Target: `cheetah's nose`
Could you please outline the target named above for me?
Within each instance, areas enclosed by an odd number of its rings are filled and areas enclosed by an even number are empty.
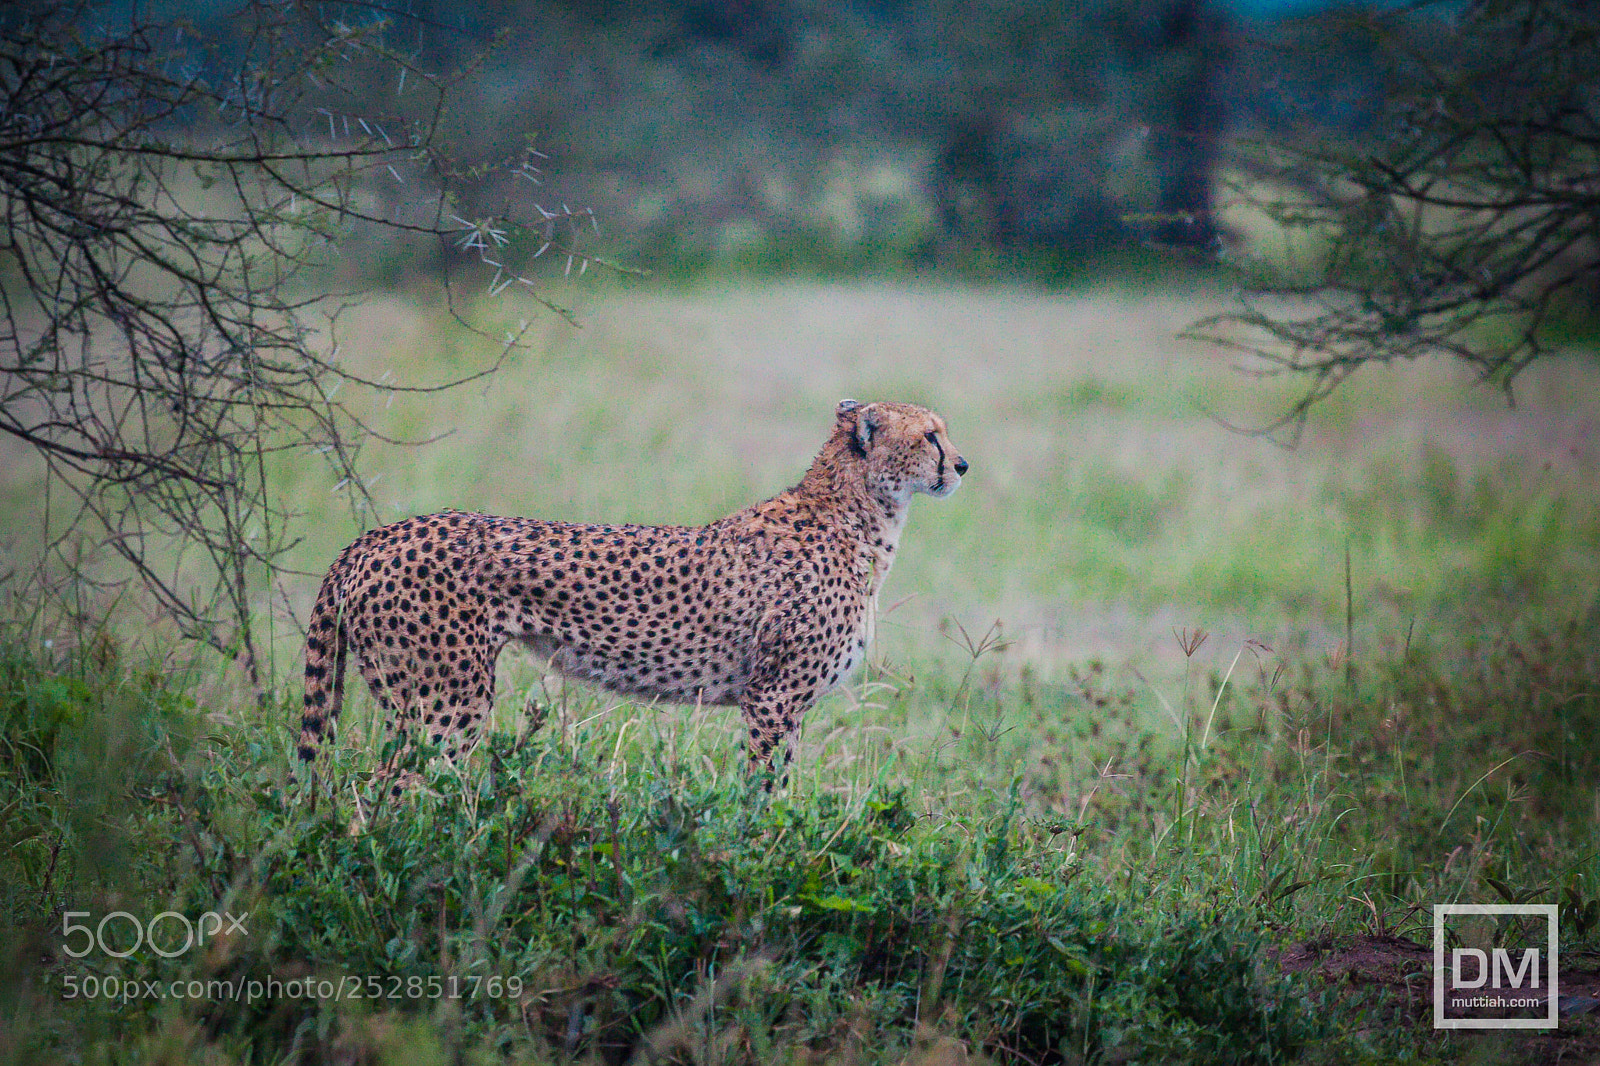
[[[964,457],[958,456],[954,464],[954,468],[958,476],[964,476],[967,472],[968,468],[968,464]]]

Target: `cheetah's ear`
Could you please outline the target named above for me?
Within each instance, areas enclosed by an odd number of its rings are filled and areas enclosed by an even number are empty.
[[[860,446],[863,451],[870,446],[874,435],[878,427],[878,420],[873,408],[869,405],[860,411],[857,418],[856,436]]]
[[[853,447],[860,454],[864,455],[878,426],[878,422],[873,413],[873,404],[863,405],[854,399],[844,399],[839,402],[836,409],[836,418],[841,425],[853,426],[854,434]]]

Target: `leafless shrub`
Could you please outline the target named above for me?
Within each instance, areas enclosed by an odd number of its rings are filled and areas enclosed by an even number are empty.
[[[1262,358],[1261,372],[1301,374],[1307,386],[1270,429],[1297,435],[1309,410],[1364,365],[1443,353],[1466,361],[1486,380],[1509,390],[1519,372],[1560,345],[1562,320],[1592,314],[1600,269],[1600,18],[1592,6],[1570,0],[1479,0],[1470,4],[1418,3],[1341,16],[1346,32],[1367,34],[1386,61],[1383,109],[1366,136],[1321,138],[1302,146],[1262,145],[1244,147],[1251,180],[1234,192],[1252,202],[1306,250],[1313,264],[1297,272],[1266,263],[1246,264],[1243,301],[1236,311],[1197,323],[1193,332]]]
[[[47,463],[51,493],[71,499],[70,515],[48,531],[49,558],[82,583],[138,581],[187,635],[241,661],[259,692],[263,681],[250,597],[294,543],[293,512],[270,491],[268,469],[285,453],[305,453],[327,463],[357,512],[372,509],[355,464],[361,441],[374,435],[339,395],[346,385],[415,393],[447,390],[495,372],[497,359],[449,382],[419,386],[363,380],[339,363],[331,326],[359,292],[328,292],[339,243],[361,232],[436,243],[441,261],[470,268],[474,287],[538,289],[529,277],[508,265],[548,253],[570,271],[591,264],[581,240],[594,221],[586,212],[537,204],[538,152],[499,166],[527,189],[526,198],[489,217],[461,218],[454,191],[488,170],[457,165],[438,133],[456,82],[424,70],[390,45],[394,16],[358,4],[338,7],[367,21],[340,21],[321,5],[244,0],[227,40],[201,40],[180,20],[144,20],[136,5],[23,3],[0,16],[0,430],[30,445]],[[121,564],[109,571],[84,562],[100,549]],[[501,361],[521,338],[505,337]]]

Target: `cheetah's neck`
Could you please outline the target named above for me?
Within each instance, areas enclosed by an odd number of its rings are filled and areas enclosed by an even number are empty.
[[[846,540],[855,544],[855,571],[865,579],[867,596],[875,597],[892,564],[908,515],[910,492],[887,494],[868,489],[860,455],[849,447],[849,434],[837,433],[827,443],[791,496],[807,502],[810,510],[834,524]]]
[[[893,562],[906,521],[910,501],[888,501],[869,498],[866,515],[861,527],[861,539],[857,554],[861,564],[870,576],[868,591],[869,596],[875,598],[879,588],[886,577]]]

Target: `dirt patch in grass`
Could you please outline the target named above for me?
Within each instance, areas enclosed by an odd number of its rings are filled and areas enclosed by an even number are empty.
[[[1362,998],[1371,1004],[1369,1016],[1374,1025],[1390,1024],[1431,1031],[1433,1023],[1433,953],[1431,948],[1400,936],[1358,934],[1322,937],[1295,943],[1273,954],[1271,961],[1285,974],[1309,975],[1315,981],[1349,996]],[[1474,1061],[1497,1061],[1535,1066],[1600,1062],[1600,1015],[1588,1001],[1600,999],[1600,960],[1586,955],[1560,967],[1559,992],[1564,1008],[1555,1031],[1456,1030],[1439,1036],[1449,1047],[1448,1060],[1457,1054]]]

